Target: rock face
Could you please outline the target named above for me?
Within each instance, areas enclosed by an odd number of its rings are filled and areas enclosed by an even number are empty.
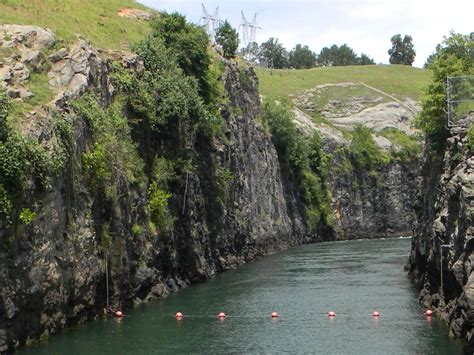
[[[133,235],[132,226],[137,223],[145,225],[147,187],[133,185],[126,180],[117,181],[118,198],[110,224],[114,239],[106,260],[99,246],[99,236],[95,221],[96,205],[101,203],[81,179],[74,181],[75,165],[81,164],[82,155],[93,140],[85,122],[79,120],[74,126],[71,163],[54,183],[53,189],[31,196],[37,216],[31,224],[17,229],[14,239],[0,247],[0,352],[8,352],[38,339],[50,336],[68,325],[85,322],[98,316],[106,305],[105,262],[108,261],[111,306],[126,308],[143,301],[164,296],[189,284],[214,276],[217,272],[232,268],[261,256],[302,243],[323,239],[324,235],[310,235],[303,217],[301,201],[296,190],[282,179],[277,155],[271,139],[258,123],[259,101],[256,76],[252,69],[238,67],[228,62],[224,80],[232,111],[222,112],[228,127],[226,144],[210,141],[205,137],[197,136],[193,148],[200,164],[189,174],[187,188],[174,187],[171,207],[179,219],[170,237],[158,237],[147,228],[140,236]],[[105,107],[113,101],[114,89],[110,79],[111,61],[82,40],[69,48],[64,48],[50,55],[52,65],[48,75],[59,94],[52,103],[56,111],[65,112],[68,101],[81,95],[87,90],[96,93]],[[26,131],[48,148],[56,138],[53,129],[55,115],[43,110],[30,116]],[[222,192],[215,175],[216,166],[224,166],[232,173],[233,179],[226,188],[225,198],[218,198]],[[118,61],[135,70],[140,66],[129,56],[124,56]],[[245,83],[240,80],[242,74],[248,78]]]
[[[419,298],[426,307],[432,308],[449,324],[452,335],[465,338],[469,342],[470,353],[474,352],[474,275],[473,271],[474,248],[474,157],[467,144],[467,131],[474,122],[472,115],[458,123],[450,132],[443,155],[426,149],[422,173],[423,185],[417,198],[415,231],[409,263],[409,272],[423,287]]]
[[[13,99],[24,100],[34,95],[23,86],[30,77],[30,71],[27,66],[34,70],[39,69],[45,62],[42,51],[55,43],[55,36],[51,31],[37,27],[31,26],[7,25],[0,25],[0,48],[7,54],[0,59],[0,85],[6,89],[9,96]]]
[[[335,219],[335,228],[338,239],[348,239],[402,236],[410,235],[414,217],[413,208],[418,185],[417,177],[419,173],[418,161],[408,162],[393,161],[374,174],[362,169],[345,169],[347,156],[339,151],[344,148],[348,148],[349,143],[344,137],[341,131],[326,124],[315,124],[312,118],[299,109],[295,109],[295,122],[302,132],[307,135],[316,130],[321,137],[324,150],[333,158],[327,182],[333,197],[333,207]],[[392,147],[392,143],[383,137],[373,135],[373,139],[381,149],[389,151]]]
[[[117,200],[113,206],[101,206],[113,210],[109,217],[112,245],[106,255],[101,248],[102,226],[97,226],[97,207],[105,203],[93,192],[85,179],[80,177],[83,153],[90,150],[94,140],[85,120],[74,121],[69,163],[49,190],[31,195],[32,206],[37,216],[31,224],[19,226],[14,238],[0,247],[0,352],[8,352],[39,339],[52,335],[69,325],[85,322],[98,316],[106,304],[105,263],[108,267],[111,306],[124,308],[152,299],[162,297],[192,283],[213,277],[216,273],[297,244],[337,238],[331,228],[310,232],[305,220],[302,199],[294,182],[284,180],[272,138],[261,127],[258,119],[260,108],[257,78],[252,69],[227,61],[223,80],[229,104],[221,113],[226,122],[225,139],[214,139],[198,134],[190,145],[198,165],[187,173],[186,186],[173,186],[170,207],[177,220],[170,235],[159,235],[147,226],[147,186],[131,183],[126,176],[116,180]],[[45,55],[49,60],[48,79],[56,93],[49,107],[32,113],[23,122],[22,130],[51,151],[57,138],[53,128],[58,113],[68,115],[70,101],[88,92],[96,94],[104,108],[113,103],[116,92],[111,78],[112,60],[133,71],[142,71],[142,66],[135,56],[118,52],[108,53],[100,52],[81,40],[70,47],[53,51],[49,46],[54,42],[54,35],[48,31],[30,27],[1,25],[0,30],[1,47],[14,49],[0,68],[0,80],[16,98],[28,94],[14,91],[23,89],[29,74],[27,66],[41,68]],[[340,238],[352,238],[404,234],[410,223],[411,176],[399,165],[392,165],[376,180],[364,173],[342,176],[335,169],[329,177],[334,199],[337,232]],[[327,152],[333,152],[348,143],[340,132],[329,126],[317,127],[323,137]],[[217,173],[223,167],[231,177],[224,186]],[[299,120],[301,127],[312,130],[311,121]],[[142,233],[133,233],[134,225],[144,226]],[[5,236],[0,225],[0,240]],[[135,131],[136,137],[147,133]],[[333,165],[344,164],[336,160]]]
[[[417,190],[417,183],[416,179],[418,168],[415,163],[408,165],[393,161],[374,176],[364,171],[354,171],[344,175],[341,171],[334,170],[330,172],[329,181],[333,197],[336,220],[336,230],[340,239],[349,239],[406,236],[411,234],[411,227],[414,219],[413,208],[413,199]],[[334,165],[345,164],[340,161]]]

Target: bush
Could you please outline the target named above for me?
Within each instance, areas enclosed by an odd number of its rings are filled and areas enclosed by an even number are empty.
[[[211,60],[208,48],[210,44],[209,39],[203,28],[197,25],[187,22],[184,16],[177,13],[170,14],[162,12],[151,21],[152,31],[151,39],[156,38],[161,39],[165,47],[171,55],[175,58],[177,63],[186,75],[191,75],[198,81],[199,91],[205,98],[209,92],[208,73]]]
[[[52,160],[44,148],[31,138],[25,137],[21,134],[8,126],[7,120],[9,108],[9,101],[3,89],[0,89],[0,217],[6,221],[6,225],[10,227],[14,225],[18,219],[22,222],[32,222],[28,219],[33,215],[25,213],[28,210],[21,210],[24,192],[28,185],[28,180],[34,183],[33,187],[44,190],[50,188],[50,181],[52,174]]]
[[[19,219],[24,225],[28,225],[35,220],[36,216],[36,213],[32,211],[28,208],[23,208],[20,213]]]
[[[413,161],[420,154],[421,150],[421,145],[419,141],[415,137],[408,135],[401,131],[397,129],[393,128],[388,128],[381,131],[380,134],[390,140],[394,144],[398,145],[398,149],[392,149],[391,154],[393,158],[402,162],[407,163]]]
[[[164,48],[162,42],[155,38],[150,38],[137,45],[136,52],[144,62],[146,70],[136,76],[124,69],[115,67],[114,81],[130,109],[141,117],[148,120],[155,134],[159,134],[161,130],[171,124],[179,126],[182,130],[182,138],[188,139],[195,127],[205,127],[210,120],[211,114],[202,97],[200,97],[198,83],[194,77],[186,75],[177,65],[173,57],[166,54],[168,50]]]
[[[370,129],[361,125],[357,125],[352,132],[352,139],[349,147],[351,159],[355,168],[366,170],[370,172],[387,164],[390,162],[390,156],[382,151],[377,145],[373,139]]]
[[[132,229],[132,234],[136,237],[142,236],[141,235],[143,231],[143,228],[139,225],[137,224],[133,224]]]
[[[308,225],[312,228],[316,228],[319,223],[324,223],[332,226],[333,220],[331,206],[332,197],[325,183],[328,172],[328,156],[322,151],[320,137],[316,131],[310,139],[301,135],[296,128],[290,106],[284,103],[278,103],[265,101],[263,105],[262,114],[262,119],[263,123],[269,126],[272,137],[276,147],[280,163],[285,174],[296,181],[306,206],[305,212]]]
[[[121,105],[120,100],[106,110],[101,108],[96,97],[92,95],[85,95],[72,104],[77,116],[85,120],[91,128],[94,142],[92,149],[83,153],[82,160],[84,170],[89,175],[92,187],[98,192],[104,192],[106,198],[113,199],[118,195],[116,189],[119,181],[125,181],[132,185],[139,185],[145,182],[144,169],[144,164],[138,153],[136,145],[131,138],[131,134],[127,119],[123,115],[120,110]]]
[[[166,191],[159,188],[157,182],[152,182],[149,188],[148,193],[148,209],[152,223],[157,227],[159,231],[165,233],[171,230],[173,225],[174,221],[168,210],[168,201],[172,195]]]

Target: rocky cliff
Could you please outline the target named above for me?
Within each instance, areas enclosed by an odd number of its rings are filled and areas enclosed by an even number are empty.
[[[474,231],[473,225],[474,211],[474,156],[468,142],[467,133],[474,122],[473,115],[459,121],[450,131],[445,147],[434,150],[426,148],[422,170],[422,186],[417,197],[415,208],[416,212],[416,220],[411,255],[409,261],[409,274],[422,284],[420,299],[425,307],[434,309],[437,314],[449,324],[451,335],[464,338],[469,342],[470,352],[474,351],[474,275],[473,271]]]
[[[106,304],[106,262],[108,267],[111,305],[115,307],[128,307],[141,301],[164,296],[194,282],[211,277],[217,272],[231,268],[265,254],[325,237],[309,234],[301,210],[298,193],[282,181],[277,154],[271,140],[258,123],[259,101],[256,77],[252,69],[227,62],[223,78],[228,105],[220,110],[227,127],[224,139],[212,139],[198,132],[187,149],[192,151],[197,163],[187,171],[185,183],[176,183],[170,187],[172,194],[169,207],[175,219],[170,233],[160,233],[146,223],[147,186],[131,180],[130,176],[118,169],[114,178],[115,199],[106,199],[92,187],[93,181],[84,174],[84,153],[94,148],[91,129],[85,119],[72,116],[70,102],[87,92],[94,92],[104,108],[114,103],[116,90],[111,79],[112,58],[131,71],[141,70],[137,58],[123,53],[102,53],[81,40],[69,48],[50,48],[55,39],[54,34],[39,28],[18,26],[0,26],[2,48],[13,48],[1,65],[2,81],[12,99],[21,100],[28,96],[27,82],[30,64],[46,70],[57,97],[50,104],[30,112],[25,120],[21,122],[22,131],[35,138],[49,151],[53,151],[59,139],[55,124],[60,116],[70,124],[73,139],[68,146],[69,161],[47,189],[34,189],[35,183],[30,181],[28,207],[35,217],[31,222],[19,226],[11,233],[0,227],[0,235],[3,239],[0,251],[0,352],[7,352],[40,338],[50,336],[66,326],[98,317]],[[130,133],[135,137],[146,135],[145,128],[136,125]],[[137,141],[137,152],[146,161],[147,147]],[[111,244],[105,253],[103,246],[105,235]]]
[[[160,132],[159,140],[150,136],[151,128],[141,116],[122,103],[114,73],[118,67],[134,75],[144,70],[143,63],[130,53],[100,51],[81,39],[64,48],[51,31],[29,26],[1,25],[0,30],[0,83],[25,114],[15,123],[24,135],[31,137],[52,156],[58,155],[60,170],[43,188],[32,178],[26,185],[23,202],[27,214],[13,229],[5,223],[0,225],[0,352],[7,352],[55,333],[68,325],[85,322],[100,315],[106,305],[106,272],[109,272],[110,306],[127,308],[137,303],[164,296],[190,284],[213,277],[216,273],[297,244],[338,238],[345,239],[406,234],[411,222],[411,200],[415,187],[414,168],[393,161],[375,175],[367,171],[344,171],[346,155],[337,153],[339,148],[349,145],[341,134],[324,125],[316,127],[324,138],[324,150],[334,157],[328,178],[335,217],[334,229],[324,224],[310,229],[305,217],[305,208],[299,187],[283,173],[271,135],[260,124],[260,102],[257,79],[253,70],[245,65],[223,59],[225,69],[222,76],[225,97],[219,111],[225,127],[223,134],[213,136],[173,122]],[[169,193],[160,196],[168,200],[169,230],[158,230],[150,221],[151,184],[156,156],[174,155],[178,145],[187,158],[175,157],[174,173],[180,175],[168,184]],[[114,149],[112,175],[97,164],[106,144]],[[75,101],[92,94],[98,100],[98,109],[90,99],[82,105],[83,114],[76,113]],[[97,181],[101,174],[107,176],[107,185],[101,186]],[[105,130],[108,135],[98,137],[99,130]],[[388,144],[380,137],[381,144]]]
[[[332,206],[334,214],[334,227],[338,239],[349,239],[406,236],[410,235],[414,219],[413,206],[419,183],[417,179],[420,172],[419,163],[421,159],[421,154],[414,154],[408,159],[397,159],[397,154],[403,148],[379,134],[386,128],[395,128],[408,134],[413,134],[412,121],[415,115],[406,108],[395,102],[380,104],[375,107],[364,108],[359,101],[355,108],[355,102],[350,100],[348,108],[341,114],[332,114],[329,110],[326,117],[330,122],[316,124],[309,114],[313,108],[294,109],[295,121],[303,134],[309,135],[316,131],[321,137],[323,149],[332,160],[327,180],[327,184],[332,196]],[[355,166],[351,158],[351,143],[342,130],[334,123],[333,119],[345,121],[344,128],[352,130],[363,121],[373,129],[372,138],[380,152],[388,156],[393,155],[387,162],[372,168]],[[322,89],[318,87],[310,92]],[[382,109],[388,105],[391,109]],[[350,83],[343,85],[355,85]]]

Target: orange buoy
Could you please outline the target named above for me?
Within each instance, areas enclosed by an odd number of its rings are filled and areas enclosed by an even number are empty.
[[[224,312],[220,312],[218,315],[219,318],[222,319],[226,318],[226,314]]]
[[[336,313],[332,311],[330,311],[329,313],[328,311],[328,316],[331,317],[335,317],[336,315]]]
[[[182,312],[177,312],[175,315],[176,319],[182,319],[184,315],[183,314]]]
[[[425,311],[425,315],[429,317],[431,317],[433,315],[433,311],[429,309]]]
[[[372,314],[373,317],[379,317],[380,315],[381,314],[377,311],[374,311]]]
[[[123,317],[123,313],[119,310],[114,312],[114,316],[118,318],[122,318]]]
[[[276,313],[275,311],[271,313],[271,317],[273,318],[277,318],[279,316],[277,312]]]

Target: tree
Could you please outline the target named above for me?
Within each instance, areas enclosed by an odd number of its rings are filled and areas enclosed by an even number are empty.
[[[361,53],[360,57],[358,59],[358,64],[361,65],[373,65],[375,64],[374,60],[367,55],[363,53]]]
[[[184,16],[176,12],[171,14],[162,11],[159,15],[155,16],[151,22],[152,32],[151,36],[163,41],[165,48],[175,57],[178,64],[183,70],[186,75],[190,75],[196,78],[199,84],[200,93],[206,97],[211,90],[209,86],[208,75],[211,59],[208,50],[210,44],[209,39],[203,28],[197,25],[187,22]]]
[[[294,68],[299,69],[306,69],[314,67],[316,64],[316,55],[309,49],[307,45],[303,46],[301,44],[297,44],[293,50],[289,54],[289,65]]]
[[[237,32],[230,24],[227,20],[222,24],[220,25],[216,31],[215,35],[217,44],[223,47],[222,48],[224,53],[224,57],[229,58],[234,57],[239,45],[239,36]]]
[[[390,56],[389,60],[390,64],[398,64],[409,65],[411,66],[414,61],[416,53],[412,41],[412,37],[408,35],[404,36],[403,41],[400,34],[392,36],[391,40],[392,44],[392,48],[388,52],[389,56]]]
[[[288,54],[286,50],[282,45],[283,44],[278,43],[278,39],[272,37],[267,41],[261,44],[260,48],[259,57],[260,62],[268,65],[274,68],[288,68]]]
[[[455,76],[474,75],[474,41],[469,40],[469,36],[460,34],[450,33],[450,37],[444,39],[442,43],[436,47],[436,51],[430,61],[429,68],[433,74],[433,80],[429,85],[426,92],[421,101],[422,109],[416,120],[416,125],[425,132],[429,142],[435,147],[439,147],[445,139],[447,135],[446,122],[446,80],[447,76]]]
[[[327,66],[339,66],[356,65],[360,63],[355,52],[346,43],[341,46],[333,45],[329,48],[325,47],[320,51],[319,59],[321,64]]]

